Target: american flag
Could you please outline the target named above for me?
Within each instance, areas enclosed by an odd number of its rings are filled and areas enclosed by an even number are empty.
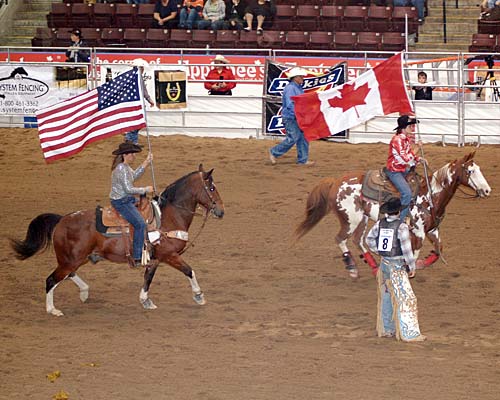
[[[46,163],[73,155],[82,151],[87,144],[118,134],[146,127],[139,73],[137,67],[118,76],[113,80],[85,93],[38,111],[36,115],[38,122],[39,138]]]

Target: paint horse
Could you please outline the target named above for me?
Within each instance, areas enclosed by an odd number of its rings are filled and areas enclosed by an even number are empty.
[[[42,214],[31,221],[25,240],[11,240],[11,244],[19,259],[26,259],[47,248],[53,242],[58,266],[46,280],[46,312],[59,317],[64,314],[54,306],[54,291],[61,281],[68,278],[79,287],[81,302],[88,300],[89,287],[76,273],[79,267],[88,262],[103,259],[119,263],[127,262],[126,255],[128,243],[121,237],[106,237],[96,230],[96,212],[92,210],[83,210],[63,216],[55,214]],[[187,245],[188,231],[194,217],[198,204],[206,208],[206,217],[210,214],[221,219],[224,214],[224,205],[212,178],[213,169],[206,173],[200,163],[199,169],[179,179],[165,189],[158,198],[158,204],[161,211],[160,240],[153,248],[153,258],[161,262],[166,263],[181,271],[189,280],[196,303],[200,305],[205,304],[204,296],[197,281],[195,273],[180,255]],[[145,268],[143,286],[140,293],[140,301],[145,309],[153,309],[157,308],[149,297],[149,289],[159,263],[155,262]]]
[[[340,229],[335,239],[343,254],[343,262],[351,277],[356,280],[359,276],[359,272],[354,259],[347,245],[347,241],[351,237],[361,252],[360,258],[371,267],[374,275],[378,268],[377,262],[364,245],[364,239],[369,218],[374,221],[378,220],[380,202],[363,196],[362,189],[365,173],[347,175],[339,180],[328,178],[323,179],[310,193],[307,200],[305,218],[298,226],[295,233],[298,240],[312,229],[326,215],[331,211],[336,215],[340,223]],[[417,260],[426,236],[435,247],[425,259],[417,261],[417,267],[422,268],[429,266],[438,260],[442,250],[439,234],[439,225],[444,217],[446,207],[461,184],[476,191],[474,197],[488,197],[491,192],[491,188],[482,173],[479,166],[473,159],[475,153],[471,153],[458,160],[451,161],[433,173],[430,179],[430,188],[423,178],[418,182],[416,198],[410,207],[410,213],[412,224],[411,232],[412,246]]]

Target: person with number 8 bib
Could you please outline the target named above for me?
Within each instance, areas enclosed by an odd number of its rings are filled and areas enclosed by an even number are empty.
[[[384,218],[379,219],[369,232],[366,238],[366,243],[372,252],[378,253],[381,257],[380,267],[377,273],[378,292],[377,321],[377,332],[379,337],[394,337],[405,342],[418,342],[423,341],[427,338],[420,333],[417,308],[417,300],[410,283],[409,278],[414,278],[416,271],[415,260],[412,249],[408,224],[400,220],[400,213],[403,206],[399,198],[393,197],[380,206],[380,213],[385,214]]]

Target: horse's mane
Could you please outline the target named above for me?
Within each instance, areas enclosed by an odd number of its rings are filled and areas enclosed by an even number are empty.
[[[194,171],[178,179],[174,182],[165,188],[165,190],[160,194],[159,199],[159,204],[160,208],[164,208],[167,204],[172,203],[176,200],[178,200],[180,189],[184,188],[186,184],[186,181],[194,174],[198,171]]]
[[[443,189],[445,180],[452,165],[456,165],[459,162],[464,163],[473,159],[475,152],[466,155],[460,160],[456,159],[446,164],[442,167],[437,170],[433,173],[433,179],[432,183],[433,189]],[[438,185],[440,187],[434,187]]]

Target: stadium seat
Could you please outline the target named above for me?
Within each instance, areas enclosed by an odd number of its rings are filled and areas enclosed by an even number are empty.
[[[140,28],[149,28],[152,26],[153,18],[153,14],[155,6],[154,4],[139,4],[138,7],[136,19],[136,26]]]
[[[137,8],[137,4],[116,4],[115,9],[114,22],[114,26],[119,28],[123,28],[134,27],[136,22]]]
[[[93,7],[93,11],[94,27],[105,28],[112,27],[114,19],[115,4],[111,3],[95,3]]]
[[[344,6],[344,12],[342,25],[345,30],[349,30],[353,32],[359,32],[367,29],[368,7],[364,6]]]
[[[124,44],[122,43],[123,37],[123,29],[119,28],[103,28],[101,34],[101,41],[104,46],[121,46]]]
[[[255,30],[249,32],[245,31],[241,31],[240,33],[239,42],[239,46],[243,48],[250,49],[256,49],[259,47],[258,43],[258,39],[259,37],[256,32]]]
[[[283,49],[298,50],[304,50],[308,49],[309,45],[310,37],[310,33],[301,31],[289,31],[285,36],[285,40],[283,44]]]
[[[49,28],[70,27],[72,26],[71,21],[71,4],[67,3],[56,3],[52,2],[51,5],[51,9],[47,17],[47,24]]]
[[[296,29],[304,31],[315,31],[321,29],[320,22],[320,7],[317,5],[310,5],[302,4],[297,7],[297,15],[296,19],[295,28]]]
[[[192,37],[191,46],[197,48],[204,48],[208,45],[210,48],[215,47],[214,45],[216,38],[216,32],[212,30],[200,30],[196,29],[198,30],[193,30]]]
[[[293,4],[281,4],[276,6],[276,13],[273,20],[272,29],[276,31],[283,30],[287,31],[289,30],[293,30],[296,18],[297,11],[297,7]]]
[[[96,28],[86,27],[85,28],[81,28],[81,31],[83,39],[87,46],[92,47],[98,47],[102,45],[100,38],[101,37],[101,33],[100,28]]]
[[[358,35],[357,49],[367,51],[380,51],[382,46],[382,35],[378,32],[359,32]]]
[[[237,44],[239,40],[239,35],[238,31],[232,30],[218,30],[216,33],[216,37],[214,45],[215,48],[237,48]]]
[[[384,32],[382,39],[382,51],[401,51],[405,49],[406,42],[405,39],[405,34],[400,32]]]
[[[141,48],[145,46],[146,36],[146,29],[142,28],[126,28],[124,30],[122,43],[126,46],[130,48]]]
[[[328,5],[324,5],[321,9],[320,21],[321,29],[325,31],[334,31],[339,30],[342,24],[342,20],[344,13],[344,6]]]
[[[472,36],[472,42],[469,48],[469,52],[494,52],[497,44],[497,36],[493,34],[488,34],[474,33]]]
[[[170,36],[168,44],[168,47],[177,48],[187,48],[191,47],[192,38],[193,34],[191,30],[179,29],[172,29],[170,32]]]
[[[312,50],[329,50],[333,49],[333,32],[318,31],[310,32],[310,43],[309,48]],[[313,54],[315,53],[310,53]]]
[[[258,41],[259,47],[263,48],[282,49],[285,38],[285,31],[264,31],[262,35],[258,35]]]
[[[350,32],[340,31],[335,33],[334,37],[333,50],[356,50],[357,44],[357,32]]]
[[[478,20],[478,33],[495,34],[500,34],[500,22],[498,21],[497,21]]]
[[[66,48],[70,45],[71,41],[71,34],[69,30],[70,29],[59,29],[56,33],[53,41],[52,44],[54,47],[66,47]]]
[[[71,5],[71,16],[72,26],[83,28],[84,27],[91,27],[93,24],[93,4],[75,3]]]
[[[374,32],[385,32],[390,31],[392,27],[391,23],[392,13],[392,8],[384,6],[371,5],[368,10],[367,29]]]
[[[392,31],[399,32],[405,32],[405,15],[408,15],[408,34],[417,33],[418,29],[418,15],[417,11],[415,7],[409,7],[397,6],[393,8],[392,15]]]
[[[169,35],[169,31],[166,29],[155,29],[151,28],[147,30],[146,36],[145,47],[152,48],[164,48],[168,46]]]

